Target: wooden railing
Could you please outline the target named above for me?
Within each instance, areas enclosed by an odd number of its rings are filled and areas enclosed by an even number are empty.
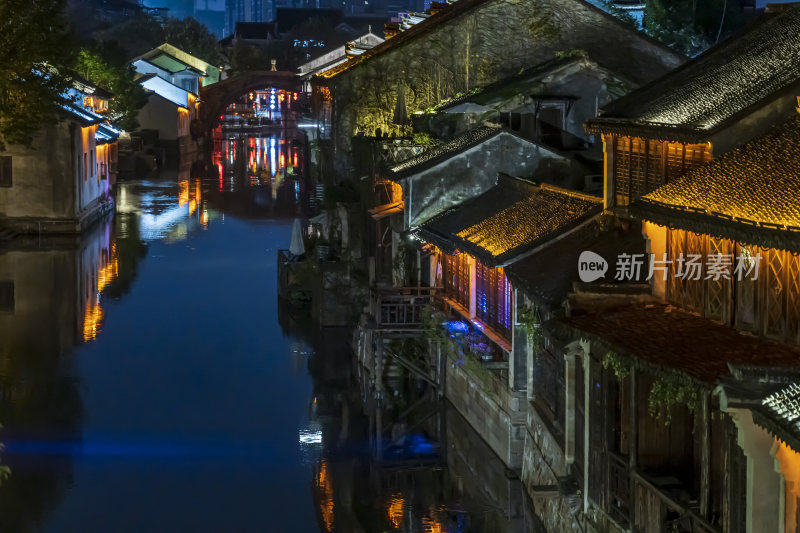
[[[626,459],[611,452],[608,453],[608,512],[620,525],[627,526],[629,522],[630,512],[630,478],[628,465]]]
[[[688,531],[692,533],[719,533],[720,529],[712,525],[693,510],[677,502],[655,485],[640,472],[634,471],[633,476],[635,495],[635,505],[634,532],[641,533],[664,533],[670,531]]]
[[[420,328],[423,324],[423,310],[428,306],[432,306],[436,297],[441,293],[441,289],[437,287],[404,287],[400,288],[377,288],[375,294],[377,307],[375,315],[377,324],[382,327]]]

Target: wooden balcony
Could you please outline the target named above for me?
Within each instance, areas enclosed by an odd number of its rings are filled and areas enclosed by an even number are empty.
[[[720,529],[712,525],[697,514],[696,510],[678,503],[669,494],[669,479],[659,478],[649,478],[640,472],[634,471],[632,476],[634,491],[635,506],[633,531],[637,533],[665,533],[673,531],[691,533],[719,533]]]
[[[375,319],[379,329],[421,329],[423,325],[423,312],[426,307],[435,305],[435,299],[441,294],[441,288],[435,287],[403,287],[399,288],[381,287],[375,287],[373,294],[373,300],[375,304]]]

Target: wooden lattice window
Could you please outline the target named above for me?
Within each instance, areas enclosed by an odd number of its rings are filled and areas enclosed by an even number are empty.
[[[700,280],[694,279],[695,276],[691,276],[684,279],[684,307],[697,312],[702,312],[704,307],[703,303],[704,297],[704,283],[705,269],[701,267]],[[703,265],[706,257],[706,235],[686,232],[686,246],[684,250],[684,255],[687,259],[687,264],[690,257],[700,256],[700,260]]]
[[[764,251],[763,255],[766,262],[765,267],[763,286],[764,290],[764,306],[763,310],[764,328],[764,334],[770,337],[782,339],[785,333],[785,317],[784,313],[786,288],[785,283],[786,274],[785,253],[781,251],[772,249]]]
[[[478,262],[476,266],[476,316],[502,335],[507,340],[511,341],[512,311],[513,306],[511,286],[502,268],[490,268]]]
[[[443,281],[446,295],[469,310],[470,302],[470,277],[469,256],[459,253],[453,255],[445,254],[443,260]]]
[[[653,191],[664,183],[664,177],[663,168],[664,164],[663,157],[663,153],[664,143],[659,141],[649,140],[647,142],[646,160],[647,172],[647,181],[646,188],[647,192]]]
[[[731,277],[733,273],[733,265],[731,257],[732,251],[731,241],[715,238],[707,238],[707,261],[713,261],[715,256],[719,253],[719,264],[727,263],[727,269],[719,269],[727,271],[727,276],[719,275],[717,280],[715,275],[705,280],[706,285],[705,304],[705,316],[728,323],[730,315],[730,303]]]
[[[667,279],[667,299],[675,304],[683,306],[684,301],[684,284],[682,278],[678,276],[678,272],[679,266],[677,260],[683,252],[685,247],[685,233],[681,230],[668,230],[667,236],[668,258],[671,262],[669,266],[669,271]]]
[[[740,280],[738,275],[734,277],[734,282],[736,286],[736,326],[741,329],[752,330],[756,328],[756,294],[757,280],[752,279],[752,276],[742,275]],[[745,270],[750,269],[753,265],[755,258],[760,252],[754,247],[740,245],[736,247],[737,251],[735,260],[737,264],[741,262]]]
[[[679,143],[668,143],[666,153],[666,166],[665,173],[666,181],[669,182],[682,174],[684,166],[684,145]]]
[[[628,205],[628,193],[630,186],[630,169],[631,165],[630,158],[630,149],[631,139],[628,137],[616,137],[614,156],[614,173],[616,197],[616,201],[617,205]]]
[[[789,342],[800,343],[800,255],[794,255],[786,252],[787,268],[787,306],[786,317],[787,339]]]
[[[637,138],[632,138],[630,145],[630,168],[629,189],[628,193],[629,202],[640,197],[647,192],[647,180],[646,151],[647,143],[645,139]]]

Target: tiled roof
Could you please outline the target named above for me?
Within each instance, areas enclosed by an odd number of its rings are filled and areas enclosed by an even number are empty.
[[[396,179],[425,170],[453,156],[477,145],[505,131],[507,131],[498,126],[486,125],[469,130],[447,142],[435,146],[425,151],[421,154],[402,161],[390,169]]]
[[[417,230],[420,237],[449,251],[456,249],[473,255],[489,266],[499,266],[531,250],[550,239],[562,234],[590,218],[601,210],[602,203],[599,198],[545,184],[537,185],[519,179],[501,175],[496,186],[483,194],[468,201],[433,218]]]
[[[599,284],[614,284],[613,266],[616,262],[616,257],[623,253],[645,253],[645,242],[640,228],[637,224],[625,229],[615,229],[603,231],[597,221],[592,221],[544,247],[532,254],[517,261],[505,268],[505,272],[516,288],[522,291],[528,296],[537,300],[537,305],[555,309],[564,301],[574,282],[579,281],[578,272],[578,261],[582,251],[591,251],[600,255],[612,266],[604,279],[593,282]]]
[[[800,451],[800,383],[794,382],[788,386],[775,392],[764,398],[754,413],[754,421],[767,429],[777,437],[785,442],[796,451]]]
[[[796,371],[800,369],[800,349],[737,331],[720,323],[666,304],[646,304],[642,303],[595,311],[573,312],[572,316],[551,321],[547,325],[556,335],[569,338],[582,337],[601,343],[621,356],[630,359],[634,365],[653,373],[677,373],[693,381],[711,386],[731,377],[730,366],[746,366],[752,368],[778,368]]]
[[[747,242],[771,247],[776,244],[775,239],[764,240],[776,232],[785,233],[790,240],[800,239],[800,115],[778,126],[766,134],[728,152],[717,160],[699,167],[659,188],[640,199],[634,213],[655,222],[697,231],[725,234],[727,227],[732,233],[728,237]]]
[[[659,79],[610,104],[599,117],[588,122],[586,128],[590,133],[607,132],[630,135],[660,132],[660,136],[675,140],[696,141],[713,129],[720,127],[739,113],[768,99],[777,92],[800,80],[800,6],[779,14],[767,16],[755,23],[742,33],[737,34]]]
[[[576,4],[572,11],[566,8],[563,3],[560,7],[570,21],[569,25],[575,33],[583,39],[580,43],[570,43],[576,46],[592,46],[598,53],[603,63],[613,68],[627,69],[632,73],[631,78],[643,82],[649,80],[681,62],[683,57],[642,32],[637,31],[601,9],[584,0],[569,0]],[[440,26],[492,1],[493,0],[457,0],[429,16],[368,51],[324,73],[324,77],[328,78],[336,76],[361,64],[367,60],[397,48],[419,36],[424,35]],[[659,48],[665,59],[660,59],[651,51],[643,49],[646,43]],[[411,14],[422,18],[423,14]]]

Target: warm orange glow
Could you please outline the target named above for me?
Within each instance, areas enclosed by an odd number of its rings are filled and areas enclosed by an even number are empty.
[[[424,516],[422,519],[422,529],[424,533],[443,533],[444,529],[443,525],[437,519]]]
[[[83,327],[83,337],[84,341],[90,341],[96,338],[100,330],[104,316],[102,308],[99,302],[95,301],[87,308],[84,316]]]
[[[399,528],[403,522],[404,514],[404,508],[405,502],[400,493],[393,495],[388,506],[387,512],[389,520],[394,528]]]
[[[98,283],[97,290],[99,294],[119,275],[119,264],[118,253],[116,247],[116,243],[113,243],[109,260],[106,264],[101,266],[98,271]]]
[[[189,199],[189,179],[185,179],[178,182],[179,188],[179,206],[182,207],[188,203]]]
[[[329,477],[327,460],[322,457],[317,478],[317,487],[320,493],[320,510],[327,532],[333,531],[334,519],[334,512],[333,489]]]
[[[779,447],[776,453],[776,458],[780,464],[780,473],[784,476],[786,489],[785,500],[785,531],[797,531],[797,503],[800,496],[800,455],[795,451],[782,442],[779,442]]]

